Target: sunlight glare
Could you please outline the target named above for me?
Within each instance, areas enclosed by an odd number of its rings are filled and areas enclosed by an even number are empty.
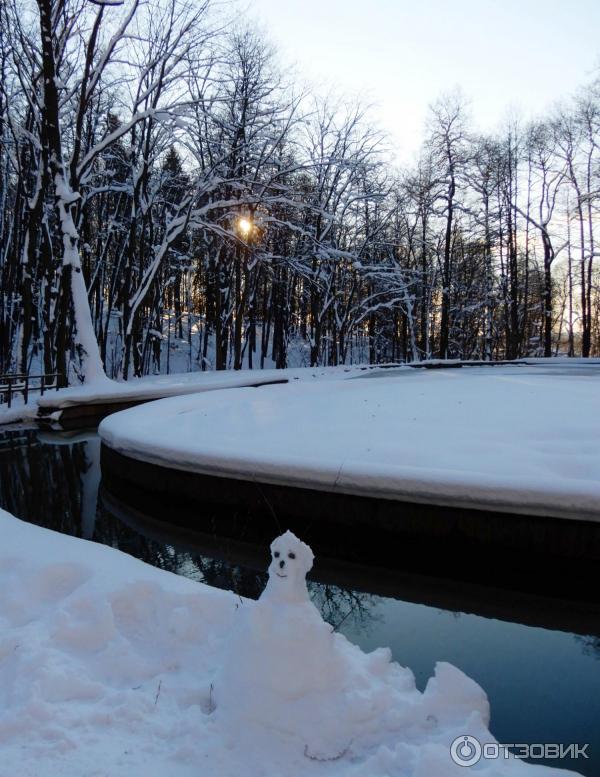
[[[252,222],[247,218],[242,217],[238,221],[238,228],[241,234],[245,237],[249,235],[253,227]]]

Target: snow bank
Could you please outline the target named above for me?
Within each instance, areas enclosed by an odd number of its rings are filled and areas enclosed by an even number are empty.
[[[183,395],[229,388],[260,385],[276,382],[322,379],[346,379],[354,377],[362,372],[381,369],[374,367],[334,367],[332,368],[295,368],[280,370],[275,369],[201,372],[152,376],[120,382],[107,379],[87,385],[74,387],[40,397],[37,401],[38,407],[66,408],[73,405],[134,400],[144,400]]]
[[[274,552],[285,553],[289,572],[289,552],[297,551],[300,568],[290,592],[275,578],[257,604],[148,566],[117,551],[26,524],[0,510],[0,725],[1,773],[32,777],[196,777],[200,774],[243,777],[319,775],[365,777],[451,777],[465,773],[449,759],[450,743],[459,735],[475,735],[483,742],[496,742],[486,728],[488,708],[484,692],[456,668],[441,663],[423,695],[415,689],[412,673],[391,662],[386,649],[367,655],[327,628],[306,596],[303,578],[307,558],[297,540],[288,534],[275,543],[271,575],[281,568]],[[529,766],[515,759],[499,763],[481,761],[476,774],[557,777],[567,772]]]
[[[37,414],[38,406],[34,403],[24,404],[22,397],[15,397],[12,402],[10,408],[5,404],[0,405],[0,425],[6,425],[21,422],[30,421],[34,420]]]
[[[56,420],[60,420],[60,410],[77,405],[119,403],[123,402],[144,401],[236,387],[255,386],[276,382],[326,380],[345,380],[365,373],[384,372],[386,365],[376,366],[342,366],[338,367],[277,369],[175,373],[151,376],[119,382],[101,376],[85,384],[48,392],[43,396],[37,396],[24,406],[22,395],[14,395],[11,410],[4,404],[0,405],[0,425],[34,419],[39,409],[51,408],[56,410]]]
[[[396,375],[368,373],[378,379],[304,383],[211,393],[165,400],[109,416],[99,429],[104,444],[135,458],[189,471],[400,500],[574,518],[600,520],[600,372],[597,367],[574,364],[572,369],[542,366],[475,367],[439,370],[401,369]]]
[[[114,549],[57,534],[26,523],[0,512],[0,774],[27,777],[81,777],[94,775],[162,777],[167,774],[193,774],[188,745],[200,759],[205,755],[193,745],[198,736],[208,736],[205,710],[209,702],[210,679],[222,635],[229,627],[237,602],[228,594],[150,567]]]

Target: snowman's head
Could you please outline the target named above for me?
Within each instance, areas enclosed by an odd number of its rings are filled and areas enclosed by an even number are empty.
[[[307,599],[306,575],[313,565],[314,555],[310,547],[288,530],[282,535],[275,539],[271,545],[272,560],[268,570],[269,578],[264,595],[284,600],[296,601]]]

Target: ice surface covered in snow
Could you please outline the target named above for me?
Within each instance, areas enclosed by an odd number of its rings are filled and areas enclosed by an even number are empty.
[[[169,399],[116,414],[104,420],[99,430],[105,444],[135,458],[190,471],[393,499],[600,520],[600,369],[575,363],[568,370],[558,364],[433,370],[402,369],[391,378],[388,373],[370,373],[375,379],[361,380],[300,382]]]
[[[113,549],[34,527],[0,510],[0,774],[39,777],[193,777],[203,774],[227,777],[293,777],[316,774],[332,777],[464,777],[464,770],[451,762],[448,749],[455,736],[471,734],[486,742],[495,741],[487,729],[488,705],[483,690],[452,665],[439,664],[423,695],[415,687],[411,671],[391,662],[387,649],[365,654],[325,625],[305,594],[304,573],[312,561],[310,550],[289,533],[275,541],[268,587],[257,604],[148,566]],[[473,773],[490,777],[564,777],[567,772],[530,766],[512,758],[501,763],[481,761]],[[288,578],[275,576],[284,569]]]

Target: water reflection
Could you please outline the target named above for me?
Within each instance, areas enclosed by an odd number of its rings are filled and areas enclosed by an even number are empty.
[[[588,655],[596,659],[600,660],[600,637],[588,635],[586,636],[581,636],[577,635],[576,639],[581,643],[584,654]]]
[[[93,538],[96,516],[98,487],[100,480],[100,441],[94,429],[74,434],[63,433],[50,435],[30,429],[14,429],[0,432],[0,505],[11,513],[32,523],[78,537]]]
[[[437,660],[449,660],[484,686],[492,704],[492,731],[501,742],[591,742],[591,760],[584,762],[560,764],[590,776],[600,774],[600,737],[596,728],[600,715],[600,637],[532,627],[461,612],[475,607],[466,588],[462,603],[454,609],[435,606],[439,582],[423,580],[420,603],[399,594],[386,595],[363,570],[361,585],[341,582],[350,579],[341,568],[317,567],[317,578],[309,582],[310,595],[330,625],[367,650],[384,645],[390,646],[395,660],[412,668],[422,689]],[[73,435],[40,433],[35,430],[14,429],[0,433],[0,505],[21,518],[49,528],[109,545],[165,570],[256,599],[265,585],[268,548],[246,546],[231,539],[205,537],[194,544],[168,527],[169,539],[158,529],[140,529],[133,514],[128,521],[118,519],[118,511],[97,497],[100,480],[100,443],[93,429]]]
[[[226,549],[223,558],[212,557],[198,552],[193,552],[169,543],[157,541],[142,534],[116,518],[107,508],[104,502],[100,499],[96,520],[94,540],[119,549],[147,563],[173,573],[216,587],[233,591],[239,595],[251,598],[257,598],[264,587],[267,575],[261,571],[238,565],[231,564],[227,559]]]
[[[311,598],[320,611],[324,620],[331,624],[334,630],[348,633],[349,629],[354,634],[368,635],[376,629],[383,616],[375,611],[380,597],[369,594],[311,580],[308,587]]]

